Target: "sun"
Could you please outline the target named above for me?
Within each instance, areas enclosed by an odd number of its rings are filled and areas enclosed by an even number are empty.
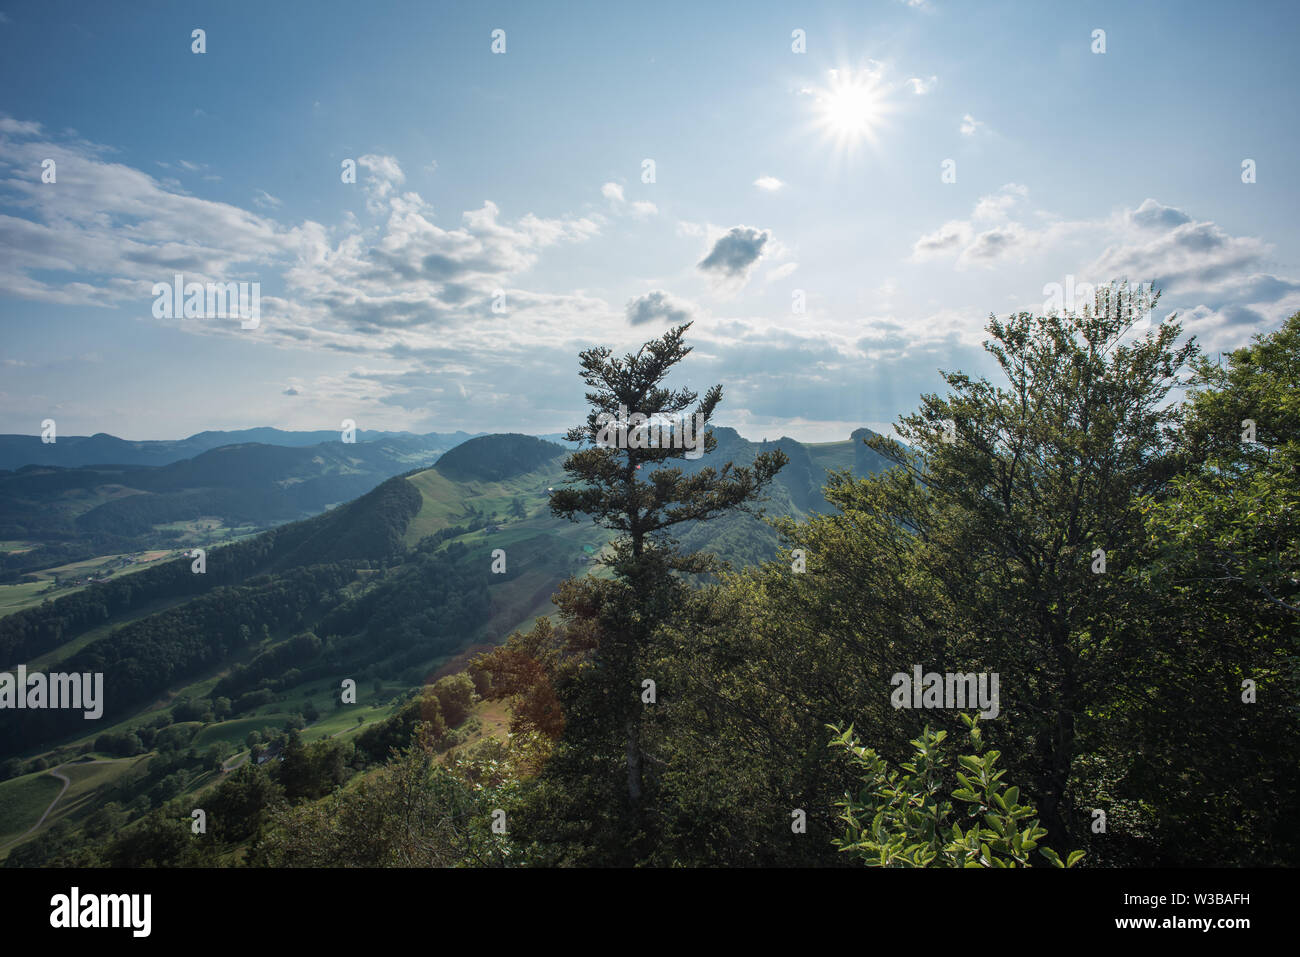
[[[874,71],[831,70],[829,74],[829,84],[824,88],[812,91],[817,125],[839,152],[850,152],[863,142],[876,145],[879,132],[890,109],[885,88]]]
[[[844,137],[859,138],[873,129],[878,119],[879,99],[877,92],[865,82],[845,81],[837,84],[829,90],[821,106],[827,126],[835,133]]]

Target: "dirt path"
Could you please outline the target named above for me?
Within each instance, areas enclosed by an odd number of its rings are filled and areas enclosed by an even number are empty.
[[[226,773],[235,770],[247,762],[250,756],[250,752],[243,752],[225,760],[221,768],[222,773]]]
[[[40,818],[29,830],[1,846],[0,851],[24,840],[35,832],[41,827],[72,784],[71,779],[61,773],[60,769],[68,765],[67,761],[53,769],[45,772],[63,782],[63,786],[58,795],[53,799]],[[113,763],[118,760],[125,759],[94,759],[90,761],[74,762],[79,765]]]
[[[40,828],[49,815],[71,785],[71,781],[67,776],[60,773],[57,767],[46,772],[64,782],[63,786],[58,795],[54,798],[38,821],[27,831],[3,845],[0,849],[4,849],[24,840]]]

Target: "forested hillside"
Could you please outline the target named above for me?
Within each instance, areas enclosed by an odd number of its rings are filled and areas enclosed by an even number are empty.
[[[208,550],[199,574],[189,553],[0,618],[0,661],[105,674],[104,716],[91,733],[77,711],[18,711],[0,729],[0,756],[12,789],[39,780],[44,766],[100,754],[112,770],[152,754],[148,768],[172,767],[163,780],[142,767],[95,800],[98,804],[139,788],[166,800],[208,777],[216,752],[243,744],[250,728],[274,743],[299,722],[312,737],[330,721],[304,717],[331,713],[343,678],[384,689],[366,714],[381,722],[401,710],[403,700],[456,661],[463,670],[468,650],[491,648],[514,629],[554,612],[551,598],[567,577],[592,569],[611,536],[548,513],[549,491],[565,482],[563,447],[527,436],[501,435],[472,439],[430,468],[391,479],[355,501],[240,541]],[[774,531],[755,519],[712,544],[738,564],[775,554]],[[825,464],[796,475],[801,485],[776,488],[775,515],[817,496],[827,473]],[[200,466],[241,450],[224,450],[147,475],[170,472],[186,482],[216,481]],[[253,493],[276,473],[233,469],[228,480]],[[851,445],[846,442],[819,447],[826,463],[852,461]],[[756,447],[729,430],[721,430],[730,451],[752,459]],[[378,734],[369,720],[363,729],[337,728],[359,744]],[[79,477],[63,472],[65,486],[76,488]],[[188,741],[208,742],[204,749],[180,747]],[[722,450],[714,450],[704,463],[719,463]],[[467,716],[453,711],[452,729]],[[386,745],[368,760],[386,758]],[[14,860],[31,860],[28,849]]]

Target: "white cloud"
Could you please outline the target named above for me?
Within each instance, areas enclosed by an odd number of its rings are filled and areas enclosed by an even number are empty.
[[[1258,238],[1233,236],[1212,222],[1195,222],[1189,216],[1185,222],[1152,235],[1149,226],[1143,226],[1143,234],[1122,236],[1120,242],[1106,248],[1090,266],[1090,271],[1099,274],[1118,276],[1125,275],[1141,281],[1156,280],[1171,293],[1184,286],[1205,289],[1220,289],[1225,280],[1237,281],[1243,270],[1253,269],[1262,261],[1270,247]]]
[[[675,325],[690,321],[697,317],[699,311],[697,307],[662,290],[654,290],[628,301],[625,312],[628,324],[638,325],[654,322],[669,325]]]
[[[23,136],[35,136],[41,134],[41,123],[29,121],[21,121],[5,116],[0,116],[0,133],[13,134]]]
[[[1149,283],[1162,292],[1161,316],[1173,310],[1183,317],[1185,331],[1198,336],[1206,348],[1230,348],[1243,344],[1250,336],[1300,310],[1300,282],[1266,272],[1271,246],[1257,237],[1233,235],[1214,222],[1197,220],[1189,213],[1148,198],[1137,206],[1093,219],[1066,221],[1035,210],[1039,226],[1028,226],[1012,217],[1029,192],[1019,184],[1007,184],[1001,190],[978,200],[970,220],[953,220],[914,241],[911,258],[915,263],[945,258],[961,269],[977,266],[987,270],[1013,262],[1027,261],[1066,263],[1064,271],[1053,265],[1046,281],[1064,284],[1067,274],[1097,288],[1122,279],[1134,284]],[[1033,299],[1021,296],[1022,304],[1038,308]],[[1037,295],[1041,281],[1031,283]]]
[[[937,229],[920,237],[913,245],[911,259],[918,262],[955,256],[958,267],[974,265],[986,266],[1014,254],[1020,255],[1037,241],[1037,233],[1008,218],[1010,212],[1028,196],[1028,188],[1020,184],[1008,183],[995,192],[978,198],[969,220],[950,220]]]
[[[283,204],[281,200],[263,190],[259,189],[255,191],[254,204],[260,207],[269,209],[281,207]]]
[[[785,184],[776,177],[764,175],[754,181],[753,185],[765,191],[774,192],[782,188]]]
[[[696,265],[700,270],[711,273],[727,281],[739,281],[743,283],[753,265],[763,255],[764,247],[772,237],[768,231],[740,225],[732,228],[714,242],[707,256]]]
[[[24,215],[0,214],[0,289],[22,298],[73,305],[108,305],[137,301],[147,311],[152,283],[169,279],[176,272],[192,274],[199,280],[248,278],[247,271],[291,254],[296,241],[294,232],[235,206],[196,198],[141,171],[103,158],[106,148],[74,141],[30,140],[35,124],[13,123],[0,130],[0,171],[38,168],[43,158],[55,159],[60,175],[57,190],[29,177],[11,176],[9,209]]]
[[[766,282],[775,282],[785,278],[793,274],[798,268],[799,264],[796,262],[787,262],[770,270],[765,277]]]
[[[967,247],[963,250],[959,259],[959,265],[965,265],[973,262],[981,264],[1004,258],[1016,254],[1022,255],[1035,236],[1018,223],[1009,222],[976,234]]]
[[[1190,222],[1190,217],[1182,211],[1159,203],[1152,199],[1148,198],[1135,210],[1130,213],[1128,218],[1132,222],[1144,228],[1172,228]]]
[[[358,163],[371,174],[372,179],[378,184],[391,187],[404,183],[405,177],[398,161],[393,157],[385,155],[367,154],[359,158]]]
[[[983,121],[976,120],[971,114],[968,113],[963,116],[960,128],[960,133],[965,136],[973,136],[981,129],[987,127]]]
[[[432,210],[417,193],[396,190],[405,178],[395,157],[366,155],[358,163],[369,172],[367,207],[382,216],[381,225],[364,228],[350,214],[333,230],[309,219],[291,227],[232,205],[190,196],[138,170],[103,159],[104,148],[86,144],[22,139],[33,132],[33,124],[12,123],[0,135],[0,176],[54,157],[61,174],[57,191],[30,177],[7,176],[14,198],[0,218],[0,291],[19,298],[82,306],[125,306],[139,317],[151,320],[152,286],[180,272],[191,281],[257,280],[278,290],[262,289],[262,322],[256,333],[242,332],[237,321],[189,322],[178,327],[196,334],[255,335],[269,343],[377,355],[398,355],[403,349],[452,348],[456,340],[476,354],[513,324],[528,327],[521,341],[540,336],[567,341],[575,315],[607,320],[612,311],[600,300],[581,294],[536,293],[518,287],[518,277],[532,268],[544,250],[559,244],[585,241],[600,231],[594,219],[578,216],[544,218],[528,213],[508,221],[492,201],[465,213],[451,229],[436,225]],[[508,312],[497,316],[490,308],[497,290],[505,290]]]
[[[921,236],[913,245],[912,256],[913,260],[920,261],[942,257],[958,252],[969,243],[972,232],[970,222],[955,220],[944,224],[932,232]]]
[[[927,78],[915,77],[910,78],[905,81],[915,95],[925,95],[932,91],[937,84],[938,80],[937,76],[933,75]]]
[[[405,182],[405,175],[396,158],[385,155],[367,154],[360,157],[357,162],[368,174],[363,182],[367,211],[376,216],[383,214],[387,209],[387,204],[397,188]]]
[[[610,204],[615,212],[628,212],[635,218],[642,219],[658,214],[658,207],[650,201],[642,200],[627,202],[623,186],[613,182],[606,182],[601,188],[602,195]]]
[[[1006,219],[1011,209],[1028,196],[1028,188],[1019,184],[1007,183],[997,193],[986,195],[978,200],[972,214],[972,220],[1001,222]]]

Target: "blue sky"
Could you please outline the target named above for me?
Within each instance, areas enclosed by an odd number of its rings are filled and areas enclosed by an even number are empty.
[[[700,389],[720,380],[727,394],[717,420],[749,436],[833,440],[864,424],[881,430],[939,383],[937,369],[990,370],[979,346],[989,314],[1042,309],[1046,284],[1131,278],[1163,289],[1156,319],[1176,310],[1209,351],[1236,347],[1300,309],[1295,43],[1300,7],[1292,3],[974,3],[883,0],[840,4],[0,3],[0,431],[36,434],[47,417],[64,433],[165,439],[216,427],[336,428],[345,417],[368,429],[554,432],[575,424],[584,404],[575,355],[595,343],[628,350],[689,315],[695,349],[680,379]],[[195,282],[259,281],[263,317],[251,331],[234,319],[155,319],[151,288],[179,271]],[[344,159],[358,162],[356,184],[339,181]],[[56,182],[42,183],[42,160],[55,159]],[[206,53],[192,53],[192,30],[205,30]],[[1255,160],[1256,183],[1242,183],[1243,160]],[[505,30],[505,53],[491,52],[494,29]],[[807,52],[793,52],[792,31],[803,30]],[[1105,53],[1093,53],[1095,29],[1105,30]]]

